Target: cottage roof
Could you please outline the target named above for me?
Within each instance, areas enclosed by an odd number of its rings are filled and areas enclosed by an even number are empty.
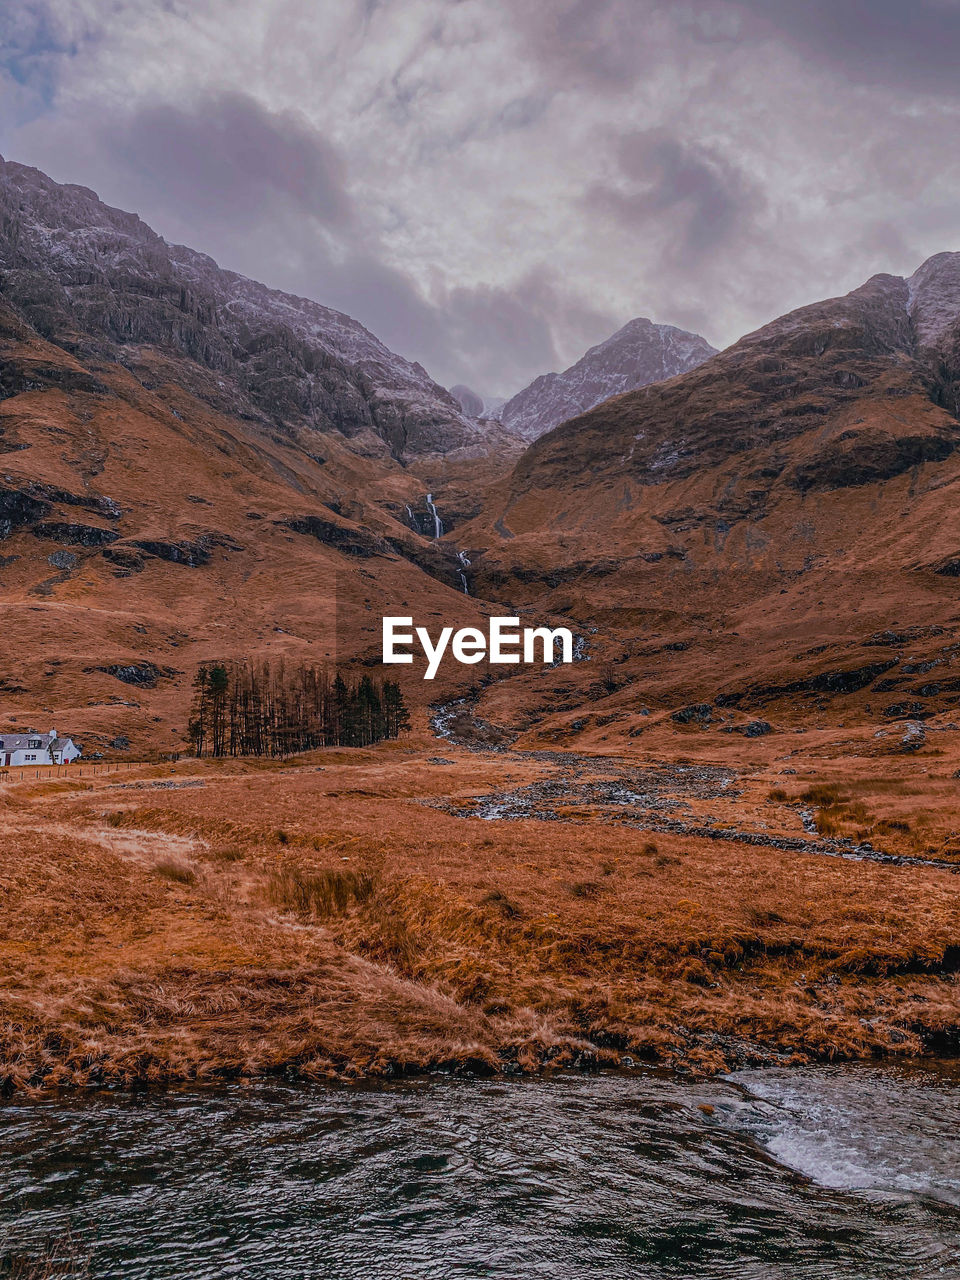
[[[0,752],[10,752],[35,749],[54,751],[64,750],[68,745],[72,743],[72,739],[58,735],[54,732],[26,732],[28,733],[0,734]],[[29,743],[40,743],[39,748],[31,748]]]
[[[0,750],[8,752],[24,749],[31,749],[29,744],[39,742],[42,750],[50,749],[52,743],[59,741],[52,733],[26,733],[24,734],[12,734],[0,735]]]

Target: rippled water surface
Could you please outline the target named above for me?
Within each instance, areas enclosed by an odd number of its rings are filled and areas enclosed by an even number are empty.
[[[26,1250],[70,1227],[95,1240],[92,1276],[142,1280],[327,1277],[338,1280],[441,1280],[445,1277],[603,1277],[765,1280],[900,1280],[960,1276],[960,1073],[950,1067],[851,1067],[751,1072],[703,1083],[659,1074],[566,1077],[534,1082],[433,1081],[360,1088],[320,1088],[286,1085],[141,1095],[102,1095],[6,1104],[0,1111],[0,1238],[6,1251]]]

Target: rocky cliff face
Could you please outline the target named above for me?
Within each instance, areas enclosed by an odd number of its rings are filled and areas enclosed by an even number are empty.
[[[215,409],[256,421],[269,431],[336,431],[351,440],[355,450],[400,459],[478,446],[484,435],[447,391],[431,380],[423,368],[390,351],[357,321],[317,303],[274,290],[223,269],[203,253],[168,244],[135,215],[108,207],[88,188],[57,184],[37,170],[0,159],[0,296],[44,338],[78,357],[117,361],[136,373],[143,366],[143,348],[154,348],[174,360],[189,359],[194,369],[180,368],[178,378]]]
[[[118,735],[141,747],[179,748],[197,665],[231,655],[325,664],[376,661],[381,613],[407,600],[434,616],[476,616],[475,602],[464,593],[465,566],[453,545],[416,514],[423,505],[424,480],[389,456],[361,457],[337,431],[271,429],[262,415],[226,413],[210,405],[218,380],[187,359],[148,343],[126,366],[96,353],[102,340],[77,329],[74,354],[44,338],[0,297],[0,628],[19,642],[6,647],[0,681],[4,727],[33,722],[42,707],[58,708],[89,750],[106,750]],[[128,352],[122,344],[105,344],[118,354]]]
[[[938,399],[956,416],[960,416],[960,253],[944,253],[931,256],[907,281],[909,314],[914,327],[917,355],[936,372]]]
[[[529,442],[569,419],[576,417],[613,396],[687,372],[717,353],[701,336],[667,325],[659,325],[641,317],[630,322],[604,342],[592,348],[578,361],[564,372],[542,375],[503,406],[499,416],[505,427]]]
[[[89,750],[105,750],[120,735],[140,747],[179,747],[197,665],[231,655],[338,664],[374,661],[380,641],[380,614],[407,600],[435,616],[477,616],[456,543],[436,537],[423,497],[435,487],[418,468],[477,467],[471,448],[486,447],[486,436],[420,368],[393,354],[351,318],[223,271],[205,256],[166,243],[133,215],[108,208],[84,188],[59,186],[37,171],[0,161],[0,628],[19,637],[0,673],[3,718],[32,717],[44,706],[59,708]]]

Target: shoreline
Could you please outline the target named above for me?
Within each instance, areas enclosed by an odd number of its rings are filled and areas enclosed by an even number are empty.
[[[785,1071],[834,1067],[899,1066],[921,1069],[960,1063],[960,1023],[952,1032],[953,1048],[906,1054],[891,1052],[859,1056],[814,1058],[800,1054],[787,1055],[755,1045],[735,1062],[707,1070],[683,1060],[633,1059],[631,1055],[595,1046],[593,1050],[547,1057],[531,1066],[520,1066],[514,1057],[503,1057],[499,1068],[477,1057],[460,1062],[440,1059],[414,1064],[387,1061],[376,1071],[362,1070],[350,1063],[328,1073],[303,1072],[294,1061],[252,1073],[233,1068],[212,1069],[202,1074],[115,1076],[86,1067],[86,1080],[59,1078],[56,1085],[29,1081],[12,1087],[0,1082],[0,1108],[29,1101],[47,1102],[62,1098],[107,1094],[112,1096],[212,1090],[272,1084],[341,1088],[427,1083],[448,1080],[519,1084],[568,1077],[635,1078],[649,1072],[694,1082],[725,1078],[743,1070],[779,1069]]]

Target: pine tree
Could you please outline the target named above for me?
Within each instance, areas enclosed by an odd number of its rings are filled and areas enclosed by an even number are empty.
[[[383,694],[385,730],[385,737],[396,738],[402,732],[408,731],[410,727],[410,717],[403,699],[402,692],[398,682],[386,681],[383,686]]]
[[[194,693],[188,730],[195,752],[198,757],[203,755],[207,739],[208,694],[209,690],[209,674],[205,666],[200,666],[193,683]]]
[[[210,728],[212,754],[216,757],[224,756],[227,740],[227,702],[230,685],[230,677],[227,669],[221,662],[210,668],[208,677]]]

